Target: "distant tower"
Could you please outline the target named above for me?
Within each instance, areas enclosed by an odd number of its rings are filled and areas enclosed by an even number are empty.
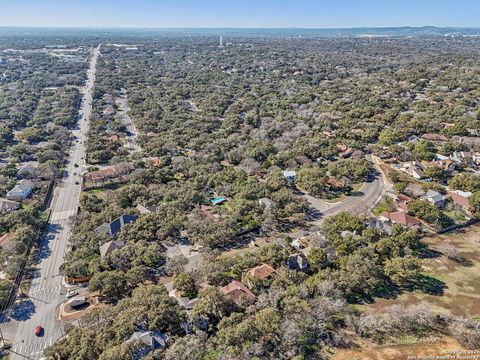
[[[220,36],[219,45],[219,47],[223,47],[223,36]]]

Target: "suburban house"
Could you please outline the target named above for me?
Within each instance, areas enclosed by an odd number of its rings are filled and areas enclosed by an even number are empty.
[[[289,256],[286,262],[287,266],[292,270],[299,270],[303,271],[307,269],[308,269],[309,265],[304,254],[302,253],[297,253]]]
[[[473,162],[477,164],[480,163],[480,154],[471,152],[460,151],[458,152],[454,152],[450,157],[451,160],[457,163],[468,163]]]
[[[126,163],[122,163],[114,166],[95,171],[86,175],[95,183],[100,182],[110,179],[116,178],[129,173],[134,170],[134,165]]]
[[[380,220],[387,221],[389,221],[394,224],[399,224],[407,227],[420,228],[421,224],[420,220],[419,220],[415,217],[410,215],[407,213],[399,211],[397,212],[389,212],[383,211],[380,217]]]
[[[8,200],[21,201],[29,197],[32,193],[32,187],[25,185],[21,184],[17,184],[16,186],[6,193],[6,197]]]
[[[0,237],[0,249],[4,249],[8,247],[9,247],[9,245],[14,238],[15,237],[15,233],[13,232],[7,232]]]
[[[255,300],[255,296],[244,284],[236,280],[234,280],[227,285],[219,289],[226,296],[235,301],[239,301],[239,300],[243,299],[250,302]]]
[[[344,189],[346,187],[347,183],[344,179],[338,179],[338,180],[334,178],[330,178],[326,180],[324,184],[324,190],[327,191],[335,191]]]
[[[214,213],[213,208],[212,206],[202,204],[201,206],[200,204],[200,210],[203,215],[207,218],[212,220],[217,219],[220,217],[219,215]]]
[[[114,241],[110,241],[100,246],[100,252],[101,258],[103,258],[109,255],[113,250],[120,249],[125,245],[123,241],[117,240],[112,240]]]
[[[10,200],[4,198],[0,198],[0,214],[5,214],[11,211],[18,209],[20,205],[20,203]]]
[[[296,171],[286,170],[284,172],[283,170],[283,175],[286,180],[290,182],[294,182],[296,177]]]
[[[109,223],[104,223],[97,227],[94,231],[98,234],[109,234],[110,236],[115,237],[122,228],[126,225],[135,222],[137,219],[137,217],[133,215],[128,215],[124,214],[116,219]]]
[[[455,169],[456,165],[454,161],[450,159],[446,158],[448,159],[440,159],[432,162],[431,164],[435,166],[439,166],[441,168],[445,171],[449,172],[453,172]]]
[[[260,205],[262,208],[267,209],[271,208],[273,205],[273,201],[268,198],[264,197],[263,197],[258,200]]]
[[[367,227],[374,228],[379,230],[382,231],[388,235],[391,235],[392,233],[392,227],[389,223],[389,222],[382,221],[378,219],[370,219],[366,224]]]
[[[453,191],[448,191],[447,196],[451,198],[453,202],[461,207],[466,210],[470,207],[469,201],[469,197],[473,194],[471,192],[458,190],[451,190]]]
[[[428,190],[426,194],[420,199],[425,200],[435,205],[440,208],[443,208],[446,198],[445,196],[433,190]]]
[[[426,133],[421,136],[421,139],[430,141],[435,142],[445,142],[449,140],[446,136],[439,134],[430,133]]]
[[[416,179],[422,179],[424,176],[424,170],[421,164],[415,161],[411,161],[413,162],[405,162],[401,164],[397,169],[411,176]]]
[[[217,197],[210,199],[210,203],[213,205],[218,205],[223,203],[228,200],[225,197],[221,196],[219,197]]]
[[[247,275],[253,279],[257,279],[262,280],[271,278],[272,274],[276,273],[275,272],[275,269],[271,266],[267,264],[263,264],[258,266],[257,266],[249,270],[248,269]]]
[[[34,161],[30,161],[30,162],[23,163],[18,169],[17,174],[17,178],[32,178],[36,176],[37,175],[38,167],[38,162]]]
[[[140,213],[141,214],[146,214],[154,212],[156,210],[156,206],[147,206],[147,207],[141,204],[138,204],[136,207],[136,208]]]
[[[396,209],[399,211],[406,212],[408,212],[408,204],[412,199],[412,198],[404,194],[401,193],[397,195],[397,196],[394,204]]]
[[[128,343],[133,341],[138,342],[143,346],[132,355],[132,359],[136,360],[140,359],[144,357],[149,353],[154,350],[166,348],[168,340],[168,335],[164,334],[159,331],[135,331],[126,342]]]

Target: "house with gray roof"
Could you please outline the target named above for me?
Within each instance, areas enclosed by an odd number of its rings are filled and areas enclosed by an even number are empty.
[[[435,205],[440,208],[443,208],[445,201],[446,197],[438,192],[433,190],[428,190],[426,194],[422,197],[422,199],[431,203]]]
[[[168,335],[164,334],[159,331],[135,331],[125,343],[135,342],[133,341],[140,343],[141,348],[134,353],[132,357],[133,360],[140,359],[144,357],[149,353],[154,350],[166,348],[168,339]]]
[[[123,229],[125,225],[133,223],[137,220],[137,216],[124,214],[116,219],[109,223],[104,223],[97,227],[94,231],[98,234],[107,234],[112,237],[116,237],[119,232]]]
[[[100,246],[100,252],[101,258],[103,258],[111,253],[113,250],[120,249],[125,245],[123,241],[117,240],[112,240],[114,241],[110,241]]]

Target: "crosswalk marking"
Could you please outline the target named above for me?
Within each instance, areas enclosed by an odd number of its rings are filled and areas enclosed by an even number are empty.
[[[74,215],[75,215],[76,211],[74,209],[72,210],[61,211],[59,212],[54,212],[51,216],[50,220],[52,221],[65,220],[69,218]]]

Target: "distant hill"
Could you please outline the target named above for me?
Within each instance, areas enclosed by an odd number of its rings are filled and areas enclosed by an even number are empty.
[[[19,35],[30,36],[28,35],[39,36],[43,35],[64,36],[110,36],[119,35],[136,37],[153,36],[159,35],[166,36],[209,36],[222,34],[233,36],[238,36],[297,37],[398,37],[412,36],[414,37],[429,36],[480,36],[480,27],[473,28],[451,27],[438,27],[432,26],[412,27],[407,26],[403,27],[372,27],[308,29],[304,28],[128,28],[42,28],[0,27],[0,36]]]

